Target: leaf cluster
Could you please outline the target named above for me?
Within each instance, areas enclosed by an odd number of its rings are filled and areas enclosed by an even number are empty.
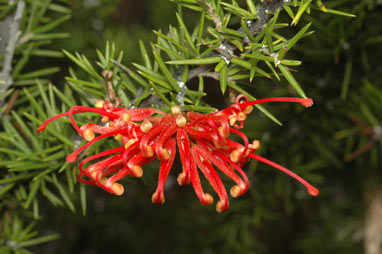
[[[51,46],[54,40],[67,38],[70,34],[59,31],[57,28],[71,17],[71,10],[65,6],[66,1],[35,0],[33,1],[25,1],[25,7],[22,13],[19,29],[20,35],[14,48],[9,82],[11,86],[5,91],[0,91],[0,101],[5,103],[0,104],[0,202],[1,248],[0,253],[31,253],[25,248],[56,239],[59,235],[55,234],[37,237],[37,232],[33,230],[35,223],[25,226],[25,220],[30,221],[32,216],[36,219],[40,218],[40,195],[48,199],[55,205],[62,205],[66,204],[74,210],[74,206],[68,195],[67,185],[72,189],[75,177],[67,170],[68,164],[58,164],[58,160],[64,158],[63,145],[45,146],[45,141],[41,140],[35,133],[36,123],[41,116],[45,117],[56,113],[56,99],[52,98],[53,89],[60,93],[56,87],[47,84],[51,75],[58,72],[60,68],[47,64],[40,64],[49,59],[63,58],[64,54]],[[0,25],[8,32],[6,20],[12,20],[18,1],[1,1],[0,10]],[[56,177],[62,172],[68,171],[67,180],[64,184]],[[0,68],[4,69],[3,60],[7,57],[8,51],[2,51],[0,57]],[[6,43],[10,35],[4,33],[2,40]],[[62,137],[63,142],[74,144],[69,139]],[[60,136],[55,130],[56,136]]]

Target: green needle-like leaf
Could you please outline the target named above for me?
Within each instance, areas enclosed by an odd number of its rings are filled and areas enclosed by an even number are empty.
[[[345,100],[347,95],[350,82],[351,78],[352,72],[353,63],[352,60],[348,60],[346,64],[345,69],[342,85],[342,88],[340,98],[343,100]]]
[[[37,175],[39,173],[34,172],[32,173],[28,173],[18,174],[13,176],[7,177],[9,178],[0,179],[0,184],[6,184],[16,182],[23,180],[30,179]]]
[[[337,10],[329,9],[327,7],[327,12],[333,14],[340,15],[348,17],[357,17],[356,15],[349,13]]]
[[[165,88],[170,91],[171,90],[172,90],[168,83],[167,82],[157,78],[157,77],[152,76],[146,73],[139,71],[138,72],[139,74],[144,77],[148,79],[150,83],[150,81],[152,81]]]
[[[30,131],[30,127],[28,127],[18,114],[14,111],[12,111],[12,115],[15,119],[18,124],[19,128],[20,127],[24,134],[26,136],[30,139],[34,148],[39,151],[41,148],[40,144],[38,141],[36,136]]]
[[[194,59],[180,60],[168,61],[165,63],[169,64],[184,65],[195,65],[212,64],[217,63],[223,58],[219,57],[211,57],[207,58]]]
[[[288,50],[292,48],[297,42],[299,40],[303,37],[305,33],[309,28],[311,24],[310,22],[309,24],[305,25],[293,38],[288,41],[286,50]]]
[[[48,67],[50,68],[46,68],[35,71],[30,72],[19,76],[18,78],[21,80],[31,79],[36,78],[43,76],[52,74],[57,72],[61,69],[58,67]]]
[[[255,14],[255,13],[252,12],[252,13],[246,10],[241,8],[238,6],[233,5],[228,3],[222,2],[221,1],[221,5],[225,6],[225,8],[226,10],[235,14],[241,17],[243,17],[247,19],[255,19],[257,18]]]
[[[61,195],[61,196],[69,208],[72,212],[76,212],[74,211],[76,210],[72,201],[69,197],[68,193],[67,192],[62,184],[55,179],[50,181],[56,186],[58,190]]]
[[[158,88],[152,81],[149,81],[149,83],[152,87],[156,93],[162,100],[164,102],[169,106],[171,106],[171,103],[163,94]]]
[[[80,192],[80,199],[81,207],[83,215],[86,215],[87,207],[86,202],[87,204],[86,197],[86,188],[84,184],[82,184],[79,186]]]
[[[248,29],[247,25],[244,19],[241,19],[240,22],[245,34],[249,40],[251,42],[255,43],[256,41],[255,39]],[[251,1],[252,3],[252,0],[248,0],[246,1]]]
[[[52,22],[49,22],[49,23],[45,25],[40,27],[33,31],[33,33],[37,34],[40,33],[44,33],[49,31],[53,29],[67,20],[70,19],[71,15],[66,15],[62,17],[57,19]]]
[[[225,93],[227,87],[228,69],[227,65],[224,65],[220,72],[220,87],[223,94]]]
[[[27,201],[26,202],[24,206],[27,210],[34,199],[35,199],[37,192],[39,189],[41,182],[42,181],[34,181],[30,183],[30,190]]]
[[[148,69],[152,69],[151,61],[148,54],[144,44],[142,40],[139,40],[140,49],[141,51],[141,55],[144,61],[145,65]]]
[[[257,11],[254,3],[253,0],[246,0],[247,5],[252,15],[256,15],[257,13]]]
[[[147,74],[147,75],[151,76],[156,79],[158,80],[165,81],[167,80],[165,76],[151,69],[149,69],[141,65],[134,63],[133,64],[134,66],[142,72]],[[170,88],[171,87],[167,85],[167,87],[168,87]]]
[[[302,1],[302,3],[299,8],[291,24],[292,25],[296,25],[300,19],[302,15],[307,9],[310,5],[312,1],[313,0],[304,0],[306,1]]]
[[[37,245],[42,243],[49,242],[55,240],[59,238],[59,234],[52,234],[48,235],[39,237],[29,240],[23,241],[19,243],[20,247],[25,247]]]
[[[283,74],[285,78],[286,78],[289,83],[301,97],[306,98],[308,98],[307,97],[303,90],[296,80],[295,79],[291,73],[288,69],[288,68],[280,64],[278,67]]]
[[[179,85],[176,80],[175,80],[160,56],[154,51],[153,50],[153,54],[155,59],[159,66],[159,67],[167,79],[167,80],[173,89],[174,90],[177,92],[180,92],[180,88]]]

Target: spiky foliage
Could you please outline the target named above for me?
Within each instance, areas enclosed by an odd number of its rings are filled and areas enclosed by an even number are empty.
[[[0,24],[1,40],[0,54],[1,58],[0,89],[0,116],[1,120],[0,139],[1,178],[0,183],[0,200],[1,253],[29,253],[28,247],[56,239],[59,235],[55,234],[40,236],[33,228],[35,223],[25,223],[34,217],[36,219],[40,217],[37,193],[44,193],[49,196],[51,186],[55,186],[65,194],[64,185],[58,181],[56,172],[47,177],[47,172],[51,173],[61,167],[51,165],[58,159],[50,156],[58,151],[57,147],[52,150],[39,150],[43,147],[34,134],[23,113],[36,115],[36,108],[30,107],[37,101],[33,98],[46,91],[50,77],[59,70],[53,60],[64,56],[62,52],[51,45],[52,40],[68,38],[69,34],[57,29],[61,24],[69,19],[71,15],[69,9],[63,5],[44,0],[32,1],[1,1],[1,19]],[[44,174],[42,170],[50,166],[54,166]],[[49,60],[51,64],[41,64]]]

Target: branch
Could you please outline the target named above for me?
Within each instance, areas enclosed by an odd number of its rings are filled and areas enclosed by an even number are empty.
[[[249,32],[253,35],[257,35],[261,32],[272,17],[273,16],[269,14],[277,13],[275,12],[280,9],[284,5],[284,1],[282,0],[270,0],[263,3],[257,10],[257,14],[258,18],[256,21],[250,20],[248,20],[245,22],[248,28]],[[245,41],[246,43],[250,43],[249,39],[247,37],[244,32],[243,28],[240,28],[239,31],[240,32],[245,35]]]
[[[270,14],[272,14],[281,8],[284,4],[284,0],[270,0],[263,3],[257,10],[257,14],[258,18],[254,21],[255,20],[250,20],[246,21],[246,24],[250,33],[255,36],[259,34],[263,30],[265,26],[270,20],[274,16]],[[235,57],[234,52],[237,48],[226,40],[222,40],[224,41],[208,56],[219,56],[227,62],[230,62],[233,57]],[[191,70],[188,77],[188,81],[198,76],[204,76],[213,78],[219,80],[220,76],[217,74],[212,76],[211,72],[207,72],[213,65],[202,65]],[[209,3],[203,2],[200,0],[198,2],[208,13],[217,27],[221,26],[221,22],[218,15]],[[250,42],[243,29],[241,28],[237,30],[242,33],[245,37],[244,42],[249,44]],[[180,74],[173,75],[178,80],[182,76],[183,72],[178,73]],[[205,4],[203,7],[201,3]]]
[[[21,34],[21,32],[19,29],[20,22],[22,17],[25,5],[24,0],[18,1],[16,12],[13,18],[13,20],[9,27],[7,46],[5,50],[4,58],[3,63],[3,68],[0,74],[0,94],[5,93],[8,88],[12,85],[13,81],[11,76],[12,66],[12,62],[15,49],[18,40]],[[4,99],[0,101],[0,107],[3,103]]]
[[[177,82],[181,90],[176,96],[177,101],[182,105],[184,104],[184,99],[187,88],[186,83],[196,77],[200,76],[212,78],[216,80],[220,80],[220,75],[212,70],[213,65],[201,65],[189,70],[187,80],[182,80],[184,72],[184,67],[180,66],[173,75],[173,77]],[[256,20],[248,20],[246,23],[250,32],[255,36],[261,32],[269,21],[273,16],[273,14],[283,6],[284,2],[283,0],[268,0],[259,7],[258,8]],[[226,40],[222,38],[222,42],[215,50],[206,56],[219,56],[229,64],[233,57],[237,57],[234,53],[237,47]],[[197,0],[197,2],[211,18],[217,29],[222,26],[222,21],[211,4],[205,0]],[[129,71],[124,66],[115,60],[110,60],[128,74]],[[241,28],[237,30],[245,36],[244,42],[248,44],[249,40],[245,35],[244,30]]]
[[[211,18],[217,28],[222,26],[222,22],[219,16],[215,11],[215,10],[211,4],[209,2],[201,0],[197,0],[197,2],[208,14]]]

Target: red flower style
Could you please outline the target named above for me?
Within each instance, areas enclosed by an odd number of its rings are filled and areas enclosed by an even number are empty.
[[[312,99],[294,98],[272,98],[249,101],[246,95],[241,95],[236,98],[236,103],[227,108],[217,112],[206,114],[192,112],[182,113],[180,106],[171,106],[171,113],[167,113],[151,108],[139,108],[133,109],[117,108],[107,101],[98,101],[94,108],[79,106],[75,106],[68,111],[51,118],[42,124],[36,131],[42,132],[50,122],[63,116],[69,116],[73,126],[80,135],[88,142],[68,156],[66,160],[71,163],[75,162],[80,153],[101,139],[112,137],[121,141],[122,146],[98,153],[82,160],[79,165],[79,180],[83,183],[98,186],[113,194],[120,195],[124,193],[124,187],[117,182],[125,176],[141,177],[143,173],[142,166],[156,158],[160,160],[159,178],[156,190],[152,196],[152,203],[163,204],[165,200],[164,193],[164,187],[172,166],[178,148],[183,170],[178,176],[177,180],[180,185],[185,185],[191,183],[198,198],[204,206],[213,203],[212,195],[203,191],[198,168],[203,174],[219,197],[216,208],[219,213],[229,208],[229,202],[227,192],[216,170],[217,168],[236,183],[230,190],[231,197],[237,197],[245,193],[249,186],[248,179],[241,167],[251,158],[263,162],[284,172],[305,185],[310,195],[317,196],[319,191],[293,172],[254,153],[260,147],[260,142],[256,140],[250,143],[245,135],[239,129],[243,127],[245,118],[253,109],[252,105],[276,101],[297,102],[306,107],[313,105]],[[72,115],[86,112],[95,112],[102,116],[103,126],[91,123],[78,127]],[[229,139],[231,133],[237,134],[242,140],[242,144]],[[96,162],[92,162],[100,158],[104,158]]]

